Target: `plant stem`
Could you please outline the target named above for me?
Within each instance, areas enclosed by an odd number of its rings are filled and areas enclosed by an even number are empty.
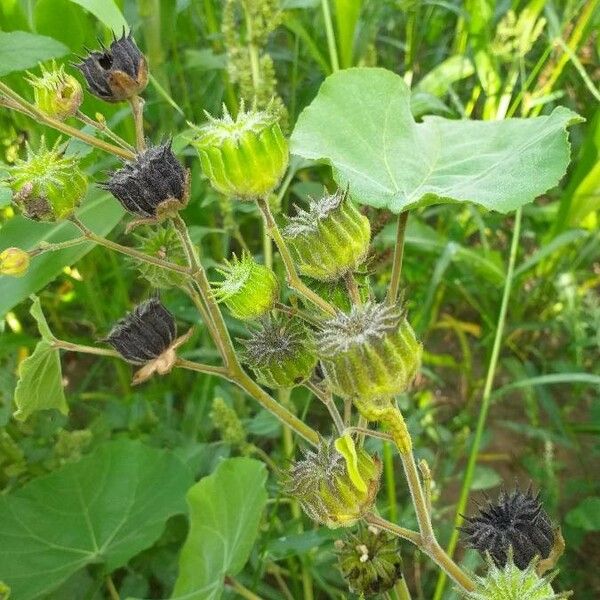
[[[308,389],[325,405],[328,410],[337,430],[340,435],[344,433],[345,427],[340,414],[333,400],[331,393],[324,390],[314,383],[308,380],[304,385]]]
[[[248,8],[245,2],[242,3],[244,9],[248,49],[252,80],[255,96],[257,95],[260,88],[261,82],[260,63],[259,50],[254,38],[252,17]]]
[[[487,371],[478,421],[472,446],[470,452],[467,465],[455,514],[453,531],[447,547],[448,556],[453,556],[458,541],[459,533],[457,528],[461,525],[468,500],[476,464],[489,409],[491,396],[505,325],[509,299],[511,292],[521,229],[522,210],[520,207],[516,212],[508,266],[503,293],[489,365]],[[434,600],[441,600],[446,584],[446,577],[442,572],[438,579],[434,596]]]
[[[411,595],[407,585],[404,575],[401,580],[396,584],[395,589],[398,599],[399,600],[411,600]]]
[[[139,95],[135,95],[130,99],[130,103],[135,127],[136,139],[136,148],[138,152],[144,151],[146,146],[144,134],[143,115],[144,100]]]
[[[290,307],[282,303],[277,302],[274,307],[275,309],[288,315],[292,317],[297,317],[307,322],[316,327],[320,326],[319,325],[319,321],[303,311],[294,307]]]
[[[330,7],[329,4],[329,0],[321,0],[322,9],[326,33],[329,53],[330,57],[331,67],[333,73],[339,71],[339,61],[335,37]]]
[[[128,143],[119,136],[109,129],[106,123],[100,122],[91,118],[78,110],[75,116],[79,120],[84,124],[93,128],[99,132],[104,134],[121,147],[133,153],[135,152],[135,148]]]
[[[278,249],[284,264],[286,271],[288,284],[290,288],[296,291],[325,312],[333,316],[336,314],[335,309],[327,302],[305,285],[301,280],[297,272],[291,255],[275,221],[272,214],[267,200],[261,198],[256,201],[263,215],[265,226],[270,236],[274,241]]]
[[[385,530],[397,536],[407,540],[418,546],[422,543],[421,536],[418,532],[399,526],[373,513],[369,513],[365,515],[364,520],[368,523],[380,529]]]
[[[225,583],[235,591],[243,598],[250,600],[262,600],[262,598],[252,592],[244,586],[231,576],[226,576]]]
[[[350,270],[345,277],[346,286],[351,300],[354,305],[359,306],[362,304],[359,287],[353,274]]]
[[[120,596],[118,592],[110,575],[106,575],[106,586],[111,600],[120,600]]]
[[[391,278],[387,296],[387,302],[392,305],[396,303],[398,297],[400,285],[404,250],[406,226],[409,214],[408,211],[403,211],[398,215],[395,246]]]
[[[29,251],[30,257],[35,257],[47,252],[53,251],[57,251],[69,248],[90,241],[84,236],[77,238],[58,243],[46,243],[39,246]]]
[[[51,343],[53,347],[70,352],[75,352],[95,355],[113,357],[122,359],[121,355],[114,350],[78,344],[58,339],[54,339]]]
[[[135,157],[134,153],[115,145],[96,138],[51,117],[45,114],[32,104],[27,101],[5,84],[0,81],[0,92],[12,100],[19,106],[20,111],[32,118],[36,118],[40,122],[70,136],[81,140],[90,145],[127,160],[131,160]]]

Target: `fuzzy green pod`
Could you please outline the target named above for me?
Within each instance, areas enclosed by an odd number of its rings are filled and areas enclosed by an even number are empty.
[[[416,376],[421,364],[422,347],[406,318],[405,313],[399,307],[375,303],[367,303],[361,306],[354,306],[349,313],[341,313],[325,322],[315,337],[323,371],[334,392],[343,398],[360,400],[362,407],[374,402],[379,407],[379,402],[386,398],[406,391]]]
[[[367,256],[370,242],[370,225],[368,219],[360,213],[349,197],[347,191],[338,190],[335,194],[325,196],[317,201],[311,201],[308,211],[297,208],[297,214],[289,219],[283,231],[284,238],[288,245],[300,273],[318,280],[327,281],[338,279],[347,273],[356,270]]]
[[[54,61],[50,71],[41,66],[41,76],[36,76],[29,74],[29,83],[33,86],[35,106],[49,116],[59,120],[63,120],[76,114],[83,100],[83,91],[81,85],[76,78],[64,72],[64,66],[57,67]]]
[[[9,175],[7,182],[13,193],[13,201],[23,212],[26,217],[38,221],[54,221],[67,218],[76,210],[87,192],[88,182],[86,177],[79,167],[79,159],[74,156],[64,156],[59,147],[60,140],[50,150],[46,146],[43,138],[39,151],[35,154],[30,146],[27,146],[27,160],[18,160],[16,164],[9,168]]]
[[[304,511],[310,518],[331,528],[350,527],[372,508],[379,486],[381,471],[381,463],[376,457],[372,457],[362,448],[355,448],[354,475],[349,469],[348,458],[338,451],[335,440],[322,440],[317,450],[304,450],[304,459],[294,462],[288,472],[285,484],[285,491],[298,500]]]
[[[216,119],[208,115],[209,122],[199,130],[199,134],[193,143],[198,153],[203,171],[215,189],[223,194],[248,200],[264,197],[274,190],[281,180],[287,168],[289,157],[288,143],[284,136],[278,123],[278,118],[270,108],[261,111],[255,110],[245,111],[243,103],[235,120],[224,107],[223,119]]]
[[[466,600],[559,600],[570,597],[570,592],[555,593],[551,585],[552,580],[556,575],[556,571],[545,577],[538,576],[536,572],[536,560],[532,561],[528,567],[524,570],[519,569],[514,563],[511,558],[504,567],[498,567],[490,557],[488,557],[488,571],[485,577],[476,577],[476,590],[472,592],[464,592],[462,597]]]
[[[241,259],[234,255],[232,260],[227,262],[218,271],[223,277],[222,281],[212,283],[217,301],[225,304],[235,318],[242,320],[253,320],[265,315],[273,308],[279,297],[279,283],[273,271],[267,267],[258,263],[248,254],[244,254]]]
[[[245,347],[243,357],[250,366],[259,382],[271,388],[289,388],[299,385],[308,379],[313,372],[317,362],[317,357],[312,337],[302,323],[296,320],[272,318],[264,321],[257,329],[253,331],[248,339],[242,341]]]

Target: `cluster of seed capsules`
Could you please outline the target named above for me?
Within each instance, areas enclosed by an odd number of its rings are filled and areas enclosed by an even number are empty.
[[[335,395],[354,404],[368,420],[377,420],[381,411],[392,406],[393,397],[408,390],[420,369],[422,348],[401,306],[369,300],[353,304],[340,289],[339,281],[361,268],[369,253],[371,233],[368,219],[355,207],[346,189],[310,202],[307,209],[296,208],[296,214],[288,218],[282,234],[300,274],[337,307],[335,316],[311,313],[308,321],[276,312],[282,291],[276,273],[247,254],[233,258],[219,269],[221,279],[213,284],[214,295],[235,318],[252,324],[241,354],[259,382],[271,388],[289,388],[321,378]],[[535,560],[548,558],[555,543],[555,533],[537,497],[517,490],[502,496],[468,521],[463,529],[467,544],[483,553],[491,562],[490,574],[469,597],[475,600],[502,600],[526,596],[502,595],[507,585],[518,586],[532,600],[553,600],[549,579],[537,578]],[[226,110],[222,119],[209,118],[194,141],[204,173],[216,191],[248,201],[267,197],[277,186],[288,167],[288,144],[272,111],[246,110],[242,105],[235,119]],[[290,467],[286,482],[287,492],[296,497],[311,518],[332,528],[354,526],[373,506],[379,485],[382,464],[347,436],[325,440]],[[102,184],[133,217],[132,225],[166,222],[189,203],[190,175],[174,154],[169,142],[140,150]],[[43,142],[40,149],[12,166],[8,180],[15,204],[30,218],[44,222],[70,218],[87,193],[88,181],[75,155],[65,155],[60,142],[48,149]],[[176,362],[176,350],[190,335],[178,337],[174,316],[155,297],[138,306],[113,327],[106,339],[129,363],[140,367],[133,380],[138,384],[155,373],[166,374]],[[148,64],[130,35],[124,35],[109,46],[89,53],[78,65],[91,93],[108,102],[128,101],[142,92],[148,83]],[[396,540],[377,530],[362,528],[356,536],[339,543],[340,565],[353,590],[368,597],[390,590],[402,574]],[[32,80],[37,108],[58,120],[76,115],[84,95],[77,79],[55,67]],[[29,267],[29,253],[13,247],[0,253],[0,273],[19,276]],[[159,246],[178,244],[162,229]],[[152,283],[160,280],[155,270],[142,272]],[[155,238],[143,241],[151,248]]]

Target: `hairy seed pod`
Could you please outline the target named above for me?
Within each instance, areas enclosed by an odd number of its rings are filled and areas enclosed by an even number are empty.
[[[245,111],[243,103],[235,120],[231,116],[225,107],[223,119],[216,119],[207,114],[209,121],[206,125],[200,128],[196,139],[193,143],[198,152],[204,173],[216,190],[226,195],[248,200],[266,196],[277,186],[286,171],[289,159],[288,144],[282,133],[277,117],[270,108],[262,111],[253,110]]]
[[[0,252],[0,275],[6,275],[16,277],[21,277],[25,275],[29,267],[30,261],[29,253],[16,247],[11,247]]]
[[[361,306],[354,306],[349,313],[340,313],[322,324],[322,328],[316,335],[316,342],[323,370],[334,392],[343,398],[359,400],[363,406],[406,391],[414,379],[420,367],[422,348],[404,314],[398,307],[369,302]]]
[[[244,254],[240,260],[234,255],[232,261],[227,261],[223,267],[217,270],[225,277],[222,281],[212,283],[217,301],[224,303],[235,318],[242,320],[253,320],[265,315],[273,308],[279,297],[279,285],[276,277],[272,270],[258,263],[248,254]]]
[[[372,508],[379,486],[381,463],[377,458],[372,457],[362,448],[355,448],[355,473],[351,478],[348,467],[347,460],[338,450],[334,440],[322,440],[317,450],[305,450],[303,459],[292,464],[287,474],[285,486],[286,493],[297,499],[306,514],[315,521],[331,528],[346,527],[352,526],[367,512]]]
[[[477,516],[466,518],[466,523],[461,529],[466,545],[477,550],[484,555],[488,553],[500,568],[507,563],[510,549],[512,548],[514,563],[520,569],[526,569],[535,557],[548,558],[553,547],[555,539],[554,531],[550,520],[539,498],[539,494],[533,495],[530,489],[526,492],[517,489],[510,493],[502,491],[496,503],[489,502],[481,508]]]
[[[398,538],[386,532],[373,527],[360,526],[356,534],[351,534],[335,543],[339,566],[343,576],[351,592],[365,598],[376,597],[392,589],[402,577],[402,562]]]
[[[249,339],[241,340],[245,347],[243,357],[250,366],[259,382],[269,387],[276,388],[290,388],[301,384],[310,377],[317,363],[317,357],[312,337],[302,323],[294,319],[289,319],[270,318],[265,320],[258,328],[251,333]]]
[[[111,178],[102,186],[115,196],[126,210],[138,217],[137,222],[156,222],[172,215],[179,210],[186,206],[189,194],[189,185],[188,174],[185,169],[177,159],[172,151],[170,142],[157,146],[151,147],[137,155],[133,161],[128,162],[120,169],[112,173]]]
[[[141,93],[148,84],[148,70],[146,58],[140,51],[132,38],[130,32],[127,36],[124,31],[122,37],[118,39],[115,37],[109,48],[102,47],[101,51],[92,51],[75,66],[81,71],[85,78],[91,93],[104,101],[113,103],[127,100]]]
[[[13,193],[13,201],[22,211],[25,216],[35,221],[54,221],[64,219],[72,215],[80,204],[88,189],[88,180],[79,167],[79,159],[75,156],[64,156],[59,148],[60,140],[50,150],[46,146],[44,138],[37,154],[27,145],[27,160],[19,160],[10,168],[7,182]]]
[[[571,596],[570,592],[554,593],[551,583],[557,572],[541,577],[536,574],[536,560],[532,561],[524,570],[517,567],[513,562],[509,552],[506,565],[499,568],[488,554],[488,571],[485,577],[476,577],[476,590],[472,592],[462,592],[463,598],[467,600],[562,600]]]
[[[63,64],[59,68],[54,61],[51,70],[47,70],[41,65],[41,77],[29,74],[29,83],[34,87],[34,98],[36,107],[49,116],[59,120],[63,120],[76,114],[83,100],[83,91],[80,83],[72,76],[65,73]]]
[[[347,191],[338,190],[335,194],[325,196],[317,201],[311,201],[308,211],[297,208],[297,214],[289,218],[283,234],[301,274],[323,281],[335,280],[356,269],[366,258],[370,242],[370,225],[368,219],[360,213],[349,198]]]

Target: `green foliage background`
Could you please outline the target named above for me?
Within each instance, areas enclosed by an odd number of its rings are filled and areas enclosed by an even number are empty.
[[[0,278],[0,508],[0,580],[12,580],[13,598],[104,598],[113,586],[121,598],[167,598],[174,590],[205,598],[202,585],[220,590],[229,575],[263,598],[306,598],[349,598],[335,567],[331,540],[340,534],[312,527],[281,495],[273,475],[266,480],[261,455],[283,466],[295,450],[295,440],[251,400],[216,379],[180,371],[132,389],[129,368],[115,359],[62,353],[62,377],[70,413],[39,411],[23,422],[13,418],[17,367],[55,359],[37,347],[39,313],[29,313],[28,295],[37,292],[52,332],[59,337],[84,343],[101,338],[132,305],[153,292],[129,262],[90,245],[39,256],[25,279]],[[558,582],[581,600],[600,598],[600,519],[600,238],[598,231],[600,196],[599,10],[597,1],[501,1],[332,0],[333,34],[340,67],[379,66],[398,72],[411,87],[410,108],[416,122],[432,123],[432,115],[493,121],[496,117],[549,115],[558,104],[567,107],[587,120],[571,130],[572,163],[559,184],[524,209],[522,235],[492,403],[472,486],[470,511],[484,491],[494,494],[502,482],[539,486],[551,517],[562,526],[567,545]],[[153,79],[146,93],[146,134],[155,142],[168,137],[193,172],[192,200],[184,215],[209,268],[229,256],[242,237],[256,255],[263,253],[261,223],[252,205],[225,203],[201,177],[187,122],[202,123],[205,110],[217,114],[223,101],[234,111],[237,97],[248,97],[247,39],[223,17],[223,3],[216,0],[0,0],[0,76],[23,96],[31,97],[21,71],[51,57],[65,63],[128,23],[150,62]],[[426,349],[422,378],[411,396],[400,399],[420,458],[426,458],[433,472],[434,525],[444,543],[450,538],[456,504],[475,427],[502,293],[513,218],[472,204],[433,204],[419,208],[409,219],[403,278],[408,311]],[[266,99],[275,91],[286,109],[288,134],[332,68],[332,54],[319,0],[282,0],[283,13],[275,16],[273,1],[247,0],[248,6],[265,8],[266,21],[257,35]],[[239,517],[241,541],[229,530],[219,531],[240,554],[228,556],[210,582],[186,560],[217,553],[209,535],[196,553],[187,531],[197,532],[196,514],[211,507]],[[69,239],[69,226],[32,224],[13,214],[8,195],[0,189],[0,249]],[[385,485],[379,495],[381,513],[410,527],[415,521],[397,460],[387,446],[374,442],[385,462]],[[51,143],[57,134],[0,107],[0,140],[3,163],[12,163],[28,139],[35,147],[43,131]],[[311,166],[296,157],[294,175],[278,209],[282,212],[335,184],[329,166]],[[376,294],[386,287],[395,229],[391,214],[366,209],[377,235],[369,266]],[[121,223],[122,209],[102,192],[90,190],[81,218],[103,234],[130,241]],[[180,293],[165,291],[162,298],[182,324],[198,326],[185,358],[210,361],[216,356],[190,302]],[[428,560],[404,545],[405,575],[417,598],[434,598],[437,574]],[[105,105],[87,94],[82,110],[91,116],[100,111],[119,135],[135,139],[127,107]],[[329,426],[325,408],[312,404],[305,389],[280,398],[324,434]],[[87,172],[100,181],[116,161],[73,141],[68,151],[84,152]],[[211,410],[216,397],[237,412],[244,427],[235,436]],[[40,551],[45,561],[38,574],[17,572],[16,552]],[[56,510],[92,529],[70,537]],[[46,384],[57,408],[65,407],[56,379]],[[348,95],[347,110],[372,91],[368,87]],[[113,502],[131,502],[115,516],[101,512]],[[244,328],[232,319],[228,322],[233,335],[244,336]],[[54,579],[42,572],[73,562]],[[396,154],[399,168],[420,156]],[[466,552],[465,564],[478,569],[478,557]],[[523,189],[536,190],[536,182],[523,181]],[[64,561],[64,546],[76,557]],[[448,586],[442,598],[457,597]],[[223,594],[237,597],[228,584]]]

